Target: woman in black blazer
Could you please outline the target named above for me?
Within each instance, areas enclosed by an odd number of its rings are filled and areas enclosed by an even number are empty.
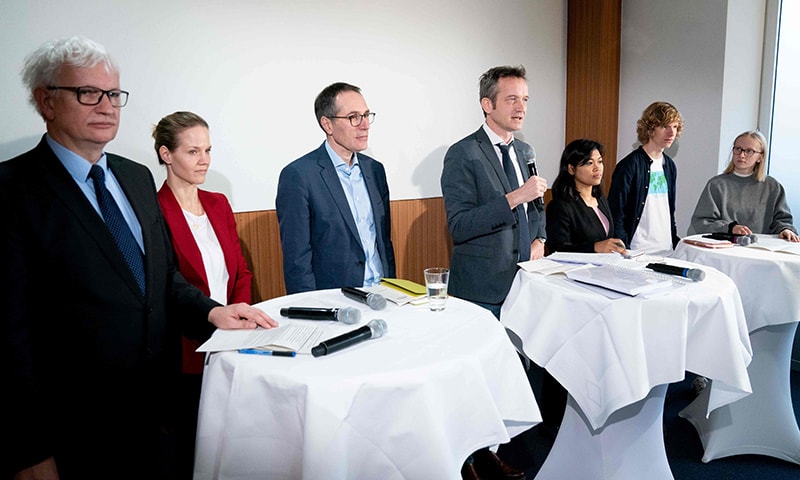
[[[607,200],[602,194],[600,186],[603,175],[603,146],[597,142],[585,139],[573,140],[566,146],[561,158],[559,173],[552,187],[552,198],[546,209],[547,246],[550,253],[558,251],[597,253],[624,252],[625,248],[622,241],[614,237],[613,222]]]
[[[606,198],[602,194],[600,186],[603,174],[603,146],[597,142],[585,139],[579,139],[568,144],[562,154],[558,176],[552,185],[552,197],[546,208],[547,254],[558,251],[595,253],[625,252],[624,243],[613,236],[613,221]],[[540,410],[543,417],[542,430],[547,436],[555,437],[563,417],[568,393],[548,372],[544,370],[541,394]]]

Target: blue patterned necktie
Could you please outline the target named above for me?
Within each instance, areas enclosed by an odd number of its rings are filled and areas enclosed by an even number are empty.
[[[530,259],[530,248],[531,242],[527,215],[524,206],[521,204],[516,207],[519,227],[518,231],[520,239],[519,244],[519,261],[526,261]],[[509,151],[510,145],[499,143],[496,145],[500,148],[502,155],[502,160],[503,168],[509,182],[512,191],[519,188],[516,172],[513,166]]]
[[[121,211],[105,185],[105,172],[100,166],[95,164],[91,167],[89,176],[93,181],[98,202],[103,219],[136,280],[143,295],[145,291],[145,277],[142,253]]]

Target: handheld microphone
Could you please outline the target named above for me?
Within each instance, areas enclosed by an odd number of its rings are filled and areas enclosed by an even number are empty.
[[[687,268],[659,263],[649,263],[646,267],[656,272],[679,276],[690,279],[694,281],[702,281],[705,277],[705,272],[702,270],[694,268]]]
[[[372,310],[383,310],[386,306],[386,300],[382,295],[365,291],[354,287],[342,287],[341,292],[347,297],[368,305]]]
[[[384,320],[380,319],[373,319],[366,325],[354,330],[322,342],[316,346],[312,348],[311,352],[314,357],[318,357],[332,353],[350,346],[372,338],[380,338],[385,334],[388,328]]]
[[[740,245],[746,246],[752,243],[757,243],[758,238],[755,234],[747,235],[742,235],[724,232],[714,232],[708,235],[704,235],[705,238],[710,238],[718,240],[727,240]]]
[[[351,307],[337,308],[296,307],[295,307],[290,307],[286,308],[281,308],[280,313],[282,316],[292,318],[314,320],[332,320],[347,324],[352,324],[359,323],[361,318],[361,314],[360,310]]]
[[[527,159],[526,161],[529,174],[531,177],[538,176],[538,171],[536,163],[536,155],[535,150],[531,146],[532,151],[531,155]],[[544,206],[544,202],[543,197],[539,197],[533,200],[535,206],[543,208]]]

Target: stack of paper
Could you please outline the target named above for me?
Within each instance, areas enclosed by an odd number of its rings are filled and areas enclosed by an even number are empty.
[[[586,265],[575,263],[570,263],[553,261],[548,258],[542,258],[535,260],[531,260],[517,264],[524,270],[531,273],[539,273],[543,275],[548,275],[561,273],[565,273],[571,270],[582,268],[586,268]]]
[[[620,253],[593,253],[571,252],[555,252],[545,258],[558,262],[567,263],[601,265],[613,265],[623,263],[625,259]]]
[[[758,241],[747,246],[747,248],[762,249],[776,252],[800,255],[800,243],[796,243],[790,242],[775,235],[758,235]]]
[[[305,325],[293,323],[270,329],[259,328],[252,330],[227,330],[217,329],[208,341],[202,344],[196,351],[201,352],[211,352],[242,349],[243,348],[268,348],[273,350],[290,351],[295,351],[299,353],[310,353],[312,347],[326,334],[326,328],[310,325]]]
[[[670,288],[674,285],[671,279],[653,275],[646,271],[621,268],[616,268],[610,265],[604,265],[588,268],[573,270],[566,273],[567,277],[576,281],[605,288],[631,296],[647,293],[662,289]]]

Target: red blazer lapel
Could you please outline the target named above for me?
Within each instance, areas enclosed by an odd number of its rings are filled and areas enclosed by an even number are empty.
[[[206,296],[210,295],[207,277],[202,259],[202,256],[185,218],[182,210],[169,186],[165,182],[158,193],[158,198],[164,218],[172,235],[173,248],[176,253],[179,270],[188,282],[199,288]]]
[[[224,255],[226,267],[228,271],[229,277],[227,288],[228,303],[237,303],[242,302],[251,303],[251,282],[252,274],[247,267],[242,254],[232,209],[225,196],[219,193],[210,192],[199,190],[199,198],[214,230]]]

